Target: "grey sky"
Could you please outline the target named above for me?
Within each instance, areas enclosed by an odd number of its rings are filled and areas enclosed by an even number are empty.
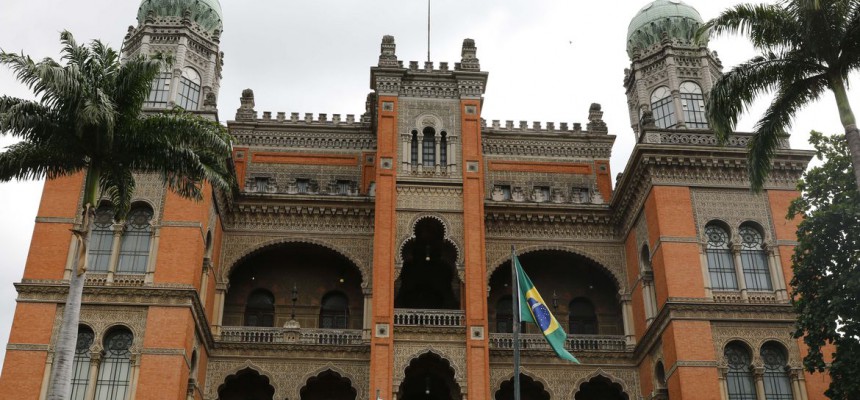
[[[630,65],[625,49],[628,22],[648,0],[580,1],[516,0],[433,0],[431,60],[458,62],[463,38],[475,38],[482,69],[490,72],[483,112],[484,119],[566,122],[587,122],[588,106],[593,102],[602,103],[610,133],[618,136],[610,165],[614,175],[623,171],[634,143],[622,83],[624,69]],[[233,120],[242,88],[255,89],[257,111],[362,114],[369,87],[369,67],[376,64],[382,35],[395,35],[399,60],[426,60],[426,0],[313,0],[222,0],[225,28],[220,45],[226,60],[219,100],[220,120]],[[36,58],[59,56],[59,31],[69,29],[81,43],[97,37],[118,49],[129,25],[136,25],[138,0],[2,0],[0,7],[0,49],[24,52]],[[0,358],[4,354],[13,315],[16,294],[12,283],[21,279],[42,187],[40,182],[0,183]],[[791,142],[794,148],[807,148],[808,131],[814,129],[828,133],[842,132],[832,95],[828,94],[822,101],[803,110],[795,122]],[[755,54],[743,39],[723,38],[711,42],[727,69]],[[0,95],[32,97],[7,68],[0,68]],[[731,0],[688,0],[708,20],[737,1]],[[749,130],[767,103],[758,103],[741,123],[740,130]],[[860,105],[856,91],[848,94],[857,109]],[[0,136],[0,147],[8,146],[14,140]]]

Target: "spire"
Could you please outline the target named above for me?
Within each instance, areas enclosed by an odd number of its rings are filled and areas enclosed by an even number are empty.
[[[461,54],[460,70],[469,71],[480,71],[480,67],[479,60],[476,56],[477,49],[474,40],[468,38],[464,39],[462,47]]]
[[[396,54],[396,46],[394,37],[390,35],[385,35],[382,39],[380,50],[380,54],[378,64],[379,67],[388,67],[399,68],[399,63]]]

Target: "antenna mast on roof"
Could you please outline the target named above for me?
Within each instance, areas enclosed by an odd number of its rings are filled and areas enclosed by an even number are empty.
[[[430,0],[428,0],[428,4],[427,35],[427,62],[431,62],[430,55]]]

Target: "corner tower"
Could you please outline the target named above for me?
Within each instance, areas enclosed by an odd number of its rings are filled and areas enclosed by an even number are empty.
[[[626,90],[631,126],[640,142],[644,126],[653,126],[660,129],[708,129],[704,112],[704,101],[714,82],[721,73],[722,65],[716,54],[707,48],[707,42],[696,40],[696,32],[703,24],[702,18],[694,8],[679,0],[656,0],[644,6],[630,22],[627,38],[627,52],[631,61],[631,67],[625,70],[624,86]]]
[[[177,105],[189,111],[200,111],[215,112],[220,84],[223,56],[219,49],[223,28],[221,7],[218,0],[143,0],[137,12],[138,27],[130,26],[123,44],[123,55],[127,57],[160,55],[171,61],[153,85],[144,107],[148,109],[163,109]]]

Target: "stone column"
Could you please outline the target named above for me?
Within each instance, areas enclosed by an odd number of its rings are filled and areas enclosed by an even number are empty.
[[[742,261],[740,256],[741,248],[739,244],[734,244],[734,242],[731,246],[731,250],[738,284],[738,288],[740,292],[742,300],[746,302],[748,298],[747,287],[746,288],[745,277],[743,271]]]
[[[212,264],[211,258],[205,257],[203,262],[201,284],[199,292],[200,299],[203,307],[206,308],[208,291],[208,282]]]
[[[727,371],[725,368],[719,368],[718,371],[720,394],[722,400],[728,400],[728,394],[727,383],[726,379]]]
[[[227,289],[227,284],[222,283],[218,283],[216,286],[216,290],[213,314],[214,325],[213,328],[213,335],[220,336],[223,319],[224,306],[225,296]]]
[[[409,172],[411,160],[410,161],[411,153],[410,143],[411,141],[411,136],[407,135],[401,136],[402,144],[402,163],[404,172]]]
[[[84,399],[87,400],[94,400],[95,396],[95,389],[97,381],[98,375],[98,371],[102,356],[101,351],[93,351],[90,356],[90,366],[88,374],[88,383],[86,393]]]
[[[160,227],[156,226],[151,226],[150,235],[151,240],[150,241],[149,258],[148,256],[145,280],[144,279],[145,284],[152,284],[154,281],[154,270],[156,265],[156,261],[158,253],[160,232]]]
[[[116,270],[118,265],[119,255],[121,248],[121,238],[124,231],[124,225],[120,224],[113,224],[112,229],[114,234],[111,249],[111,254],[109,258],[108,265],[107,276],[106,280],[108,284],[113,283]]]
[[[423,140],[424,136],[423,132],[419,131],[418,135],[416,137],[418,152],[417,172],[423,172],[423,147],[424,145]]]
[[[705,293],[705,297],[709,299],[713,299],[712,283],[710,279],[710,273],[708,269],[708,264],[706,252],[707,250],[707,246],[708,245],[704,244],[699,247],[700,263],[703,276],[704,287]]]
[[[655,301],[655,296],[653,284],[653,277],[646,275],[642,277],[644,310],[646,315],[646,326],[649,326],[655,318],[657,314],[657,309]]]
[[[457,169],[457,152],[456,139],[449,137],[448,140],[449,149],[448,156],[449,169],[449,173],[456,173]]]
[[[136,389],[138,384],[139,378],[140,368],[140,364],[142,356],[140,353],[134,353],[130,355],[130,360],[131,368],[130,372],[129,393],[129,400],[135,400],[136,394]]]
[[[363,337],[367,337],[369,340],[372,326],[372,290],[368,288],[363,288],[362,290],[364,295],[363,314],[363,322],[362,326],[363,332]]]
[[[39,400],[44,400],[47,395],[48,385],[52,369],[53,361],[53,353],[49,352],[47,355],[46,363],[42,381],[42,382]]]
[[[632,348],[636,343],[635,334],[633,326],[632,316],[633,314],[631,296],[628,294],[623,294],[619,296],[622,306],[622,312],[623,326],[626,344],[628,348]]]
[[[441,162],[440,142],[441,138],[438,135],[434,137],[435,141],[435,171],[437,174],[441,172],[440,168]]]
[[[767,253],[768,266],[771,273],[771,279],[776,296],[778,300],[788,300],[788,296],[785,276],[782,270],[778,251],[775,245],[767,245],[765,250]]]
[[[764,373],[764,368],[760,367],[754,367],[753,373],[755,381],[756,395],[757,400],[766,400],[765,395],[763,379]]]

